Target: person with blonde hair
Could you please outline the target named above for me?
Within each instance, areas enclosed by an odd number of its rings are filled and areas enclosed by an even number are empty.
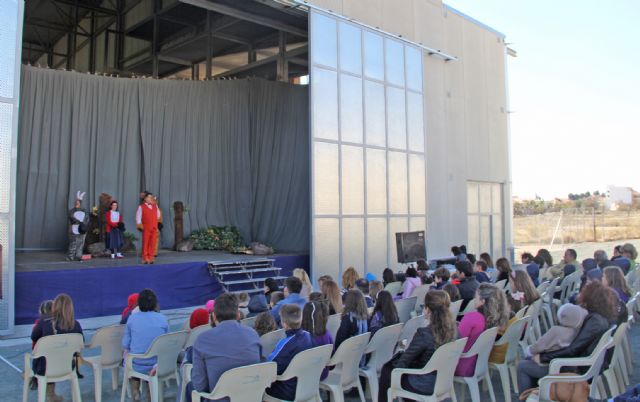
[[[31,340],[35,345],[40,338],[51,335],[75,333],[83,334],[82,328],[79,322],[75,319],[73,302],[70,296],[66,294],[59,294],[53,301],[51,308],[51,315],[39,321],[34,327],[31,334]],[[46,368],[46,361],[44,357],[34,359],[32,365],[34,373],[38,375],[44,375]],[[55,402],[59,402],[64,399],[60,396],[55,394],[55,383],[47,383],[46,392],[47,401]]]
[[[344,294],[348,291],[356,288],[356,282],[360,277],[358,273],[354,267],[348,267],[344,272],[342,276],[342,288],[341,293]]]
[[[332,280],[326,280],[323,284],[321,291],[325,299],[329,304],[330,315],[342,312],[343,308],[342,296],[341,295],[340,290],[336,282]]]
[[[302,289],[300,292],[300,296],[308,300],[309,294],[314,291],[309,277],[307,273],[304,269],[300,268],[295,268],[293,271],[293,276],[300,279],[302,283]]]
[[[529,306],[541,297],[540,296],[529,274],[522,270],[517,270],[512,273],[512,279],[509,283],[511,291],[507,298],[513,312],[516,313],[524,307]]]
[[[604,285],[614,290],[621,301],[626,304],[631,297],[632,293],[627,284],[624,275],[622,271],[619,267],[615,266],[608,266],[603,271],[603,277],[602,281]]]

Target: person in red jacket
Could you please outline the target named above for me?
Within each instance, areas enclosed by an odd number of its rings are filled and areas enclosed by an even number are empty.
[[[151,193],[147,193],[144,198],[144,202],[139,206],[136,215],[137,228],[142,231],[142,264],[153,264],[155,251],[158,235],[158,220],[161,215],[153,196]]]
[[[118,202],[114,200],[110,204],[110,210],[106,212],[106,226],[105,230],[106,234],[106,243],[107,247],[111,252],[111,258],[117,258],[119,259],[124,258],[120,251],[124,243],[123,233],[124,235],[124,225],[122,217],[118,209]]]

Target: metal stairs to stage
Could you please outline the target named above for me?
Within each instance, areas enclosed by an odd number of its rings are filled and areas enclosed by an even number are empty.
[[[239,293],[246,292],[250,294],[263,291],[265,278],[274,278],[281,287],[286,277],[280,275],[281,268],[273,266],[275,260],[271,259],[253,259],[255,260],[233,261],[212,261],[208,262],[208,270],[210,275],[216,278],[226,292],[235,293]]]

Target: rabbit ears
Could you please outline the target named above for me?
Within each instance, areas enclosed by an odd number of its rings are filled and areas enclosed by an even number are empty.
[[[76,195],[76,199],[82,201],[86,193],[86,192],[77,191]]]

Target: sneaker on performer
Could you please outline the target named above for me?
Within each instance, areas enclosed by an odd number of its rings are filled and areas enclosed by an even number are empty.
[[[117,254],[116,252],[116,258],[121,259],[125,257],[121,254],[123,253],[118,252]]]
[[[114,259],[115,258],[115,254],[111,254],[111,259]]]

